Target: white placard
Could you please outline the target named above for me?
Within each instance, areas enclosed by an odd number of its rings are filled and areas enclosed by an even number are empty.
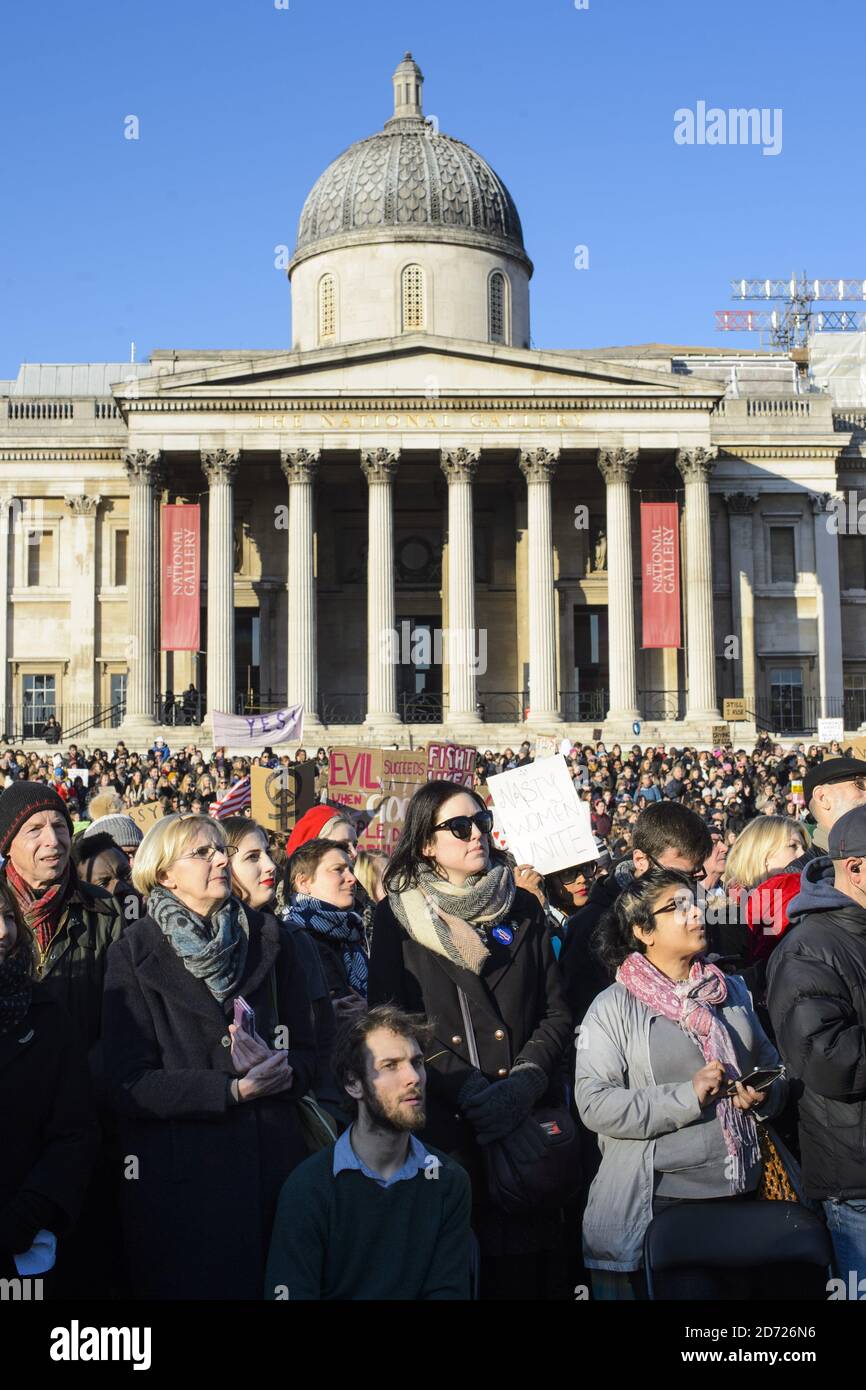
[[[840,718],[818,718],[818,742],[823,743],[829,743],[835,740],[841,742],[844,734],[844,720]]]
[[[529,863],[542,875],[598,858],[599,854],[592,831],[589,805],[580,801],[563,755],[556,755],[488,778],[488,786],[511,853],[519,864]]]

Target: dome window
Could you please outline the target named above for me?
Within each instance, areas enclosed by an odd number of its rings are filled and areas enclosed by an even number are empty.
[[[494,343],[508,344],[507,324],[507,297],[505,277],[502,272],[496,271],[490,276],[488,290],[489,340]]]
[[[330,274],[324,274],[319,281],[319,338],[320,344],[336,338],[336,293],[334,276]]]
[[[425,325],[425,298],[424,275],[422,268],[418,265],[409,265],[403,269],[401,280],[402,296],[402,332],[424,329]]]

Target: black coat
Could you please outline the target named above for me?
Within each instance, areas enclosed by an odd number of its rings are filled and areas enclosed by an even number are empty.
[[[803,1178],[807,1197],[866,1199],[866,911],[851,900],[848,905],[808,913],[790,928],[767,961],[768,1005],[780,1052],[793,1078],[803,1084],[799,1104],[799,1127]]]
[[[386,899],[378,905],[375,913],[368,991],[369,1006],[391,1001],[408,1010],[424,1013],[435,1027],[435,1037],[427,1052],[427,1124],[423,1133],[431,1144],[466,1161],[471,1171],[477,1169],[477,1148],[471,1127],[458,1111],[457,1096],[472,1070],[457,991],[460,987],[467,996],[482,1071],[491,1082],[504,1077],[517,1062],[531,1062],[542,1068],[551,1080],[550,1099],[562,1104],[561,1063],[571,1036],[571,1019],[563,995],[543,909],[534,896],[518,888],[507,922],[515,934],[510,946],[489,938],[490,955],[479,977],[413,941],[399,923]]]
[[[602,917],[614,904],[620,893],[633,876],[630,861],[623,860],[606,875],[595,880],[586,905],[568,919],[565,937],[559,960],[562,972],[565,997],[576,1024],[580,1024],[596,996],[612,983],[612,975],[593,950],[592,939],[596,928]]]
[[[0,1225],[5,1227],[22,1194],[42,1226],[58,1235],[58,1255],[63,1251],[63,1239],[79,1214],[98,1146],[98,1131],[91,1102],[85,1050],[69,1014],[37,983],[29,1011],[18,1027],[0,1037]],[[0,1239],[0,1275],[14,1277],[9,1258],[13,1254]]]
[[[251,939],[239,990],[255,1011],[257,1031],[270,1042],[277,1022],[289,1029],[288,1061],[295,1071],[292,1090],[258,1100],[234,1103],[230,1088],[235,1077],[227,1030],[233,1007],[219,1005],[204,983],[189,973],[154,919],[148,916],[130,928],[109,952],[104,1018],[107,1071],[121,1123],[124,1154],[138,1159],[137,1176],[122,1183],[124,1231],[131,1283],[138,1297],[181,1299],[260,1299],[263,1295],[264,1269],[278,1194],[287,1175],[307,1156],[296,1107],[315,1075],[315,1048],[310,997],[289,936],[273,917],[246,908]]]

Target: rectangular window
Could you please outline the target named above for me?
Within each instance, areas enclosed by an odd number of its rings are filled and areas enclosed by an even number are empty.
[[[119,587],[127,587],[127,569],[129,532],[125,530],[119,530],[114,533],[114,586]]]
[[[48,718],[56,715],[56,677],[48,674],[31,674],[23,676],[23,718],[25,738],[38,738],[42,736],[43,727]]]
[[[110,701],[111,711],[110,715],[111,727],[118,727],[122,722],[125,708],[128,673],[112,673],[110,677]]]
[[[866,589],[866,537],[855,535],[839,535],[842,589]]]
[[[775,668],[770,671],[771,693],[771,714],[774,730],[781,733],[802,731],[804,724],[803,677],[802,668]]]
[[[793,527],[770,527],[771,583],[794,583],[796,578],[795,559],[795,532]]]
[[[37,587],[49,583],[53,572],[54,554],[54,534],[50,531],[32,531],[27,533],[27,552],[26,559],[28,587]]]

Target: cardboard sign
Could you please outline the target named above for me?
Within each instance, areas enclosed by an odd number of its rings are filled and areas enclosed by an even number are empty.
[[[391,855],[403,831],[409,802],[417,790],[427,782],[427,758],[424,750],[385,750],[382,756],[382,801],[375,819],[368,828],[365,839],[375,841],[375,847],[381,852]]]
[[[345,747],[329,749],[328,800],[353,810],[362,827],[357,848],[390,855],[402,833],[409,801],[414,793],[427,781],[428,761],[426,750],[389,750]]]
[[[474,780],[477,752],[476,748],[452,743],[439,743],[431,742],[426,745],[427,761],[427,780],[449,780],[471,789],[474,785]]]
[[[858,737],[851,740],[851,756],[857,759],[866,760],[866,738],[862,737]]]
[[[297,818],[296,805],[295,778],[291,775],[293,770],[280,766],[274,769],[255,765],[251,767],[251,817],[266,830],[287,833],[294,827]]]
[[[580,801],[564,757],[557,755],[490,777],[488,785],[511,852],[519,864],[528,863],[543,875],[600,857],[592,831],[589,805]]]
[[[804,788],[803,780],[791,780],[790,785],[790,800],[799,805],[805,805]]]
[[[164,802],[160,799],[153,802],[143,802],[136,806],[128,808],[126,813],[141,829],[145,834],[160,819],[164,818],[165,814]]]
[[[713,747],[723,747],[731,743],[731,737],[730,730],[727,724],[716,726],[712,726],[711,735],[711,743]]]
[[[560,747],[560,741],[554,737],[541,735],[535,738],[534,749],[534,759],[539,759],[554,756],[559,752],[563,751]]]
[[[840,718],[818,718],[818,742],[823,743],[830,743],[834,741],[842,741],[844,733],[844,720]]]
[[[602,728],[593,728],[592,738],[593,742],[600,742],[602,739]]]
[[[727,698],[723,700],[723,716],[726,722],[741,722],[746,721],[747,717],[746,700],[739,697],[735,699]]]

